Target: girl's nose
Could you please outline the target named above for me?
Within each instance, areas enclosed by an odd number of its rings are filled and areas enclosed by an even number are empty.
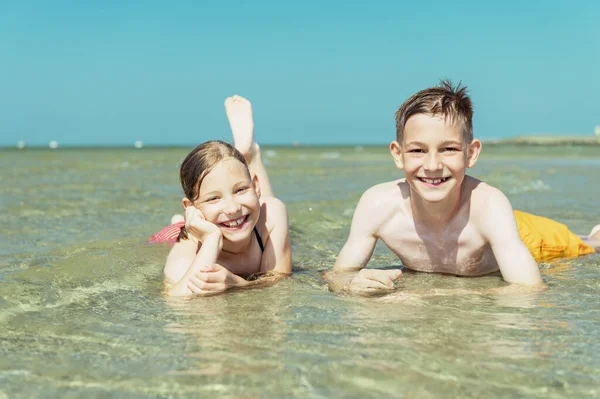
[[[233,198],[229,198],[231,199],[227,200],[225,205],[224,212],[227,214],[234,214],[238,213],[241,208],[241,205]]]

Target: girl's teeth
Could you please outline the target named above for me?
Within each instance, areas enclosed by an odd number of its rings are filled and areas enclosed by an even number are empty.
[[[230,227],[236,227],[240,225],[244,222],[245,218],[244,217],[237,220],[229,222],[223,223],[225,226]]]

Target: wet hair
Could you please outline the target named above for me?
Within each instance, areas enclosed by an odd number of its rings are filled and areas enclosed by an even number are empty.
[[[459,82],[455,87],[450,80],[443,79],[437,86],[422,90],[413,95],[400,106],[395,115],[396,125],[396,140],[401,145],[405,126],[410,117],[419,114],[427,114],[433,116],[443,116],[446,121],[451,124],[457,124],[461,127],[463,138],[467,143],[471,143],[473,139],[473,129],[472,125],[473,107],[471,100],[468,95],[467,88]]]
[[[223,141],[217,140],[208,141],[195,147],[186,157],[181,165],[180,172],[180,181],[185,197],[194,202],[198,199],[202,182],[205,178],[219,162],[228,158],[232,158],[237,160],[248,167],[245,157],[233,146]],[[188,238],[186,227],[182,225],[177,241]]]

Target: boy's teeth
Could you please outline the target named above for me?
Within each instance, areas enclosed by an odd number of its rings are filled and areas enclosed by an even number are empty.
[[[432,184],[438,184],[445,180],[445,178],[433,179],[422,178],[424,179],[421,179],[427,183]]]

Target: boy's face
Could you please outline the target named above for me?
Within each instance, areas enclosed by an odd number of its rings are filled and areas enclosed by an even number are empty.
[[[450,197],[453,192],[459,191],[465,176],[466,168],[474,166],[481,148],[480,140],[474,140],[470,143],[465,142],[460,125],[452,125],[447,123],[442,116],[433,116],[426,114],[418,114],[409,118],[404,129],[402,143],[394,142],[390,143],[390,150],[398,168],[404,170],[406,179],[413,192],[423,199],[428,202],[440,202]]]

